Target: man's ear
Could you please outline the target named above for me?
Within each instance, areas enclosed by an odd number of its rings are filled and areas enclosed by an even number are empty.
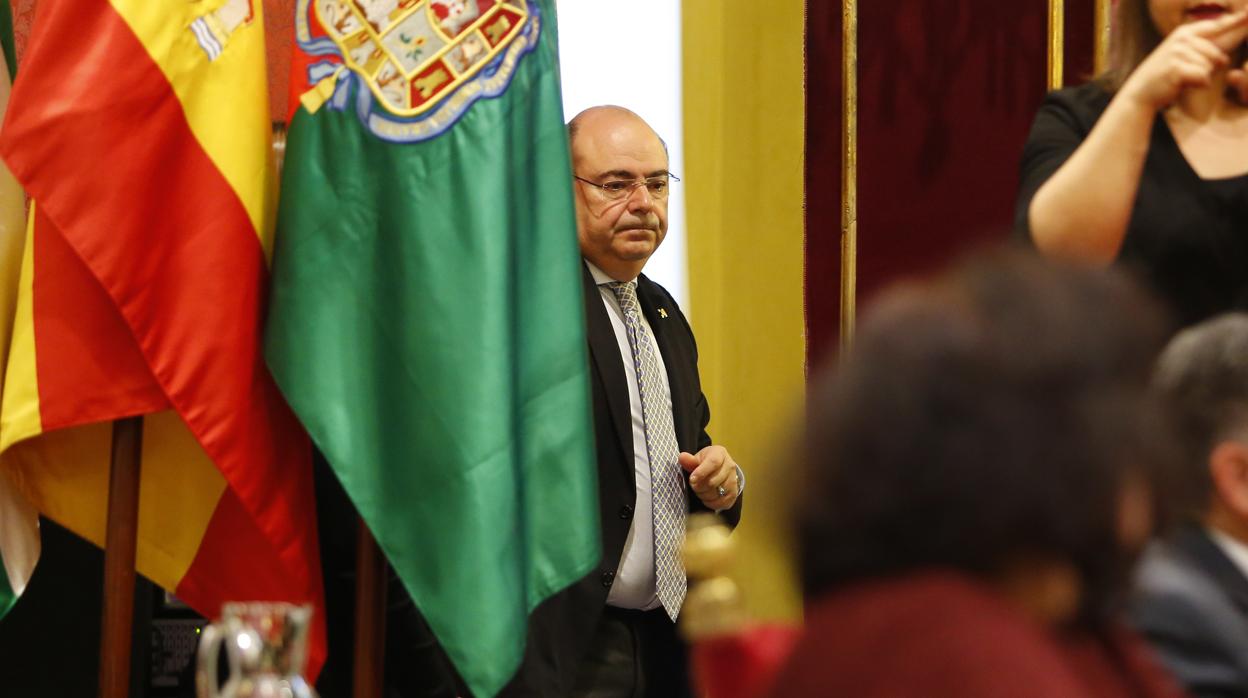
[[[1221,503],[1239,516],[1248,519],[1248,445],[1235,440],[1225,440],[1217,444],[1209,454],[1209,466],[1214,492]]]

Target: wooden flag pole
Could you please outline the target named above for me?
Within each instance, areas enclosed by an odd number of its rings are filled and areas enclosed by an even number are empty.
[[[143,418],[138,416],[115,420],[113,425],[105,554],[104,598],[99,675],[99,697],[104,698],[126,698],[130,692],[130,673],[136,573],[135,569]]]
[[[356,613],[353,693],[354,698],[381,698],[383,689],[388,565],[369,529],[361,517],[358,522],[355,607]]]
[[[841,180],[842,184],[840,328],[840,344],[843,355],[851,345],[856,324],[857,251],[858,223],[857,205],[858,151],[858,15],[857,0],[842,0],[843,19],[842,26],[842,75],[843,79],[842,142],[843,147]]]

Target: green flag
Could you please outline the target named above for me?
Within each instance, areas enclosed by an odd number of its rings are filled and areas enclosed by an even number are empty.
[[[456,667],[476,695],[494,695],[521,661],[528,613],[540,602],[592,570],[600,554],[579,255],[567,144],[561,109],[553,0],[418,0],[372,14],[369,3],[297,0],[293,90],[302,103],[293,117],[287,142],[266,341],[267,358],[279,385],[331,465]]]

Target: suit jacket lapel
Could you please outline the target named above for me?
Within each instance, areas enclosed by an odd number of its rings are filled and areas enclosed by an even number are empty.
[[[643,275],[638,278],[638,290],[639,302],[652,329],[656,344],[664,360],[670,389],[673,411],[673,423],[679,446],[684,451],[695,447],[688,442],[686,435],[691,417],[682,407],[681,398],[690,394],[690,386],[685,383],[684,372],[678,369],[691,360],[683,350],[675,335],[674,321],[668,319],[675,309],[666,307],[668,301],[666,297],[655,289],[653,283]]]
[[[592,361],[601,381],[609,408],[612,424],[631,477],[633,458],[631,416],[628,385],[618,342],[599,290],[587,266],[583,266],[583,283],[584,289],[587,339]]]
[[[1195,526],[1185,526],[1176,535],[1174,544],[1210,575],[1229,597],[1242,614],[1248,617],[1248,578],[1210,537],[1202,528]]]

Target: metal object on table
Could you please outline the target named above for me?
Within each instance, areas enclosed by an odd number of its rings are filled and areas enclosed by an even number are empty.
[[[198,698],[317,698],[317,694],[302,676],[305,667],[312,610],[310,605],[296,605],[280,602],[224,603],[220,620],[205,627],[199,647],[196,684]],[[218,682],[218,656],[223,646],[226,651],[229,672],[224,686]]]

